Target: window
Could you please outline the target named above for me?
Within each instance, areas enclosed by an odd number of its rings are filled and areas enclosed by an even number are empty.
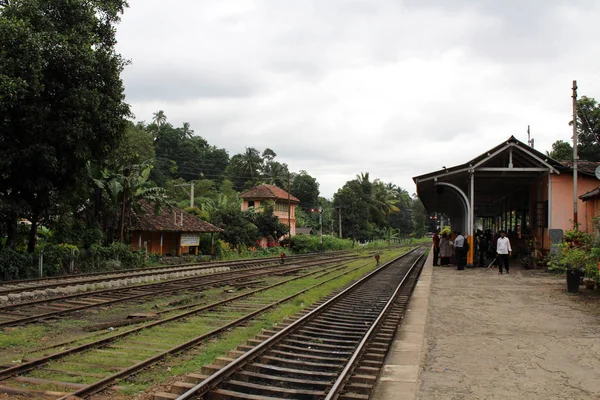
[[[548,212],[548,201],[541,201],[543,202],[538,202],[536,203],[535,214],[535,227],[539,228],[543,228],[548,227],[548,223],[547,225],[548,219],[547,220]]]
[[[286,203],[276,203],[275,207],[275,211],[282,212],[288,212],[288,204]]]
[[[255,207],[255,202],[253,201],[248,201],[248,207]]]

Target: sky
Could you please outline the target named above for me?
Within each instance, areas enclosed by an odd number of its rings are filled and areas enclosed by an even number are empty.
[[[545,152],[555,140],[571,141],[571,81],[578,80],[578,94],[600,99],[600,1],[590,0],[257,0],[131,0],[117,29],[117,52],[131,61],[122,74],[127,99],[137,120],[151,122],[154,111],[163,110],[174,127],[189,121],[196,134],[233,155],[250,147],[275,150],[278,161],[287,163],[292,171],[305,170],[319,181],[322,196],[330,198],[343,184],[362,172],[415,193],[412,177],[468,161],[513,135],[525,143],[529,124],[536,149]]]

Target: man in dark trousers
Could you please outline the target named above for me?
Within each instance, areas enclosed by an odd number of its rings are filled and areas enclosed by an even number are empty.
[[[438,234],[438,231],[436,230],[433,237],[433,265],[435,266],[439,266],[438,260],[439,256],[440,248],[440,238]]]
[[[500,236],[497,240],[496,247],[497,259],[498,257],[499,274],[503,274],[503,266],[505,267],[507,275],[509,273],[509,258],[512,254],[512,250],[511,246],[510,241],[506,236],[505,238],[505,232],[501,230]]]
[[[457,235],[454,240],[454,244],[456,259],[457,270],[465,270],[465,261],[464,256],[465,258],[464,245],[465,239],[461,232],[457,231]]]

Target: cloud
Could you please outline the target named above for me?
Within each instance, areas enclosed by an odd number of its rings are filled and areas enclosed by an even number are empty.
[[[227,148],[232,155],[247,147],[272,148],[292,170],[306,170],[318,178],[326,198],[359,172],[366,172],[414,191],[411,177],[469,160],[513,135],[524,141],[529,124],[539,150],[545,151],[557,139],[570,140],[570,88],[572,79],[579,79],[580,94],[600,98],[600,43],[594,39],[600,36],[600,4],[591,0],[568,3],[558,0],[533,0],[528,2],[480,0],[327,0],[274,0],[199,2],[180,0],[166,7],[156,0],[132,0],[118,30],[119,52],[133,61],[123,75],[127,96],[138,119],[150,120],[153,112],[162,109],[174,125],[189,121],[194,131],[216,146]]]

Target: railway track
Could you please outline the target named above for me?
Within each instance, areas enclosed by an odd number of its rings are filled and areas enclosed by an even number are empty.
[[[347,260],[354,256],[348,255],[333,257],[324,257],[319,260],[307,259],[298,261],[294,264],[272,264],[257,267],[247,264],[242,268],[212,274],[181,278],[155,283],[151,283],[113,289],[107,289],[54,297],[14,304],[0,306],[0,328],[36,322],[94,308],[103,307],[120,303],[142,300],[151,297],[161,296],[188,291],[196,291],[204,287],[219,284],[240,281],[276,273],[277,274],[291,273],[300,269],[312,266]]]
[[[424,262],[424,249],[420,248],[381,267],[340,293],[277,330],[267,332],[257,338],[260,342],[238,347],[238,351],[230,353],[232,359],[221,359],[221,365],[206,366],[202,371],[211,375],[189,374],[186,381],[172,385],[172,393],[160,393],[155,396],[156,400],[213,399],[321,399],[368,399],[405,308]]]
[[[117,280],[132,280],[173,275],[193,272],[202,273],[209,273],[215,271],[222,271],[226,269],[235,269],[269,264],[273,265],[279,262],[279,257],[266,257],[268,258],[251,259],[232,261],[222,261],[150,267],[108,272],[103,272],[60,276],[37,279],[19,280],[0,282],[0,296],[8,296],[29,291],[33,296],[35,292],[75,285],[90,285]],[[322,257],[322,253],[318,254],[312,253],[310,254],[289,256],[287,261],[291,262]],[[345,252],[330,252],[325,255],[329,257],[340,255]]]
[[[0,371],[0,380],[9,380],[11,384],[0,386],[0,392],[52,398],[67,396],[66,392],[51,390],[33,390],[20,388],[18,384],[49,386],[78,389],[71,395],[85,397],[111,386],[119,379],[126,377],[159,361],[165,357],[200,345],[207,340],[259,316],[263,313],[295,298],[312,289],[364,267],[370,260],[357,267],[347,268],[348,261],[329,262],[331,265],[284,279],[277,283],[210,304],[206,304],[165,319],[140,326],[107,338],[88,343],[38,359]],[[315,283],[283,298],[279,298],[271,292],[279,286],[308,277],[313,279]],[[201,335],[180,340],[175,346],[165,349],[169,342],[174,343],[174,333],[182,330],[181,325],[194,332],[205,330]],[[97,370],[95,374],[83,373],[87,368],[69,368],[74,359],[90,368],[90,360],[100,364],[99,358],[105,361],[104,369],[95,364]],[[148,357],[143,360],[136,360],[125,366],[117,361],[126,352],[133,353],[139,358]],[[56,382],[51,379],[58,374],[63,376],[71,374],[72,382]],[[160,338],[160,345],[146,341],[156,337]],[[33,375],[26,375],[27,371],[33,371]],[[173,321],[178,321],[180,325],[174,326]],[[94,383],[82,383],[96,379]]]

